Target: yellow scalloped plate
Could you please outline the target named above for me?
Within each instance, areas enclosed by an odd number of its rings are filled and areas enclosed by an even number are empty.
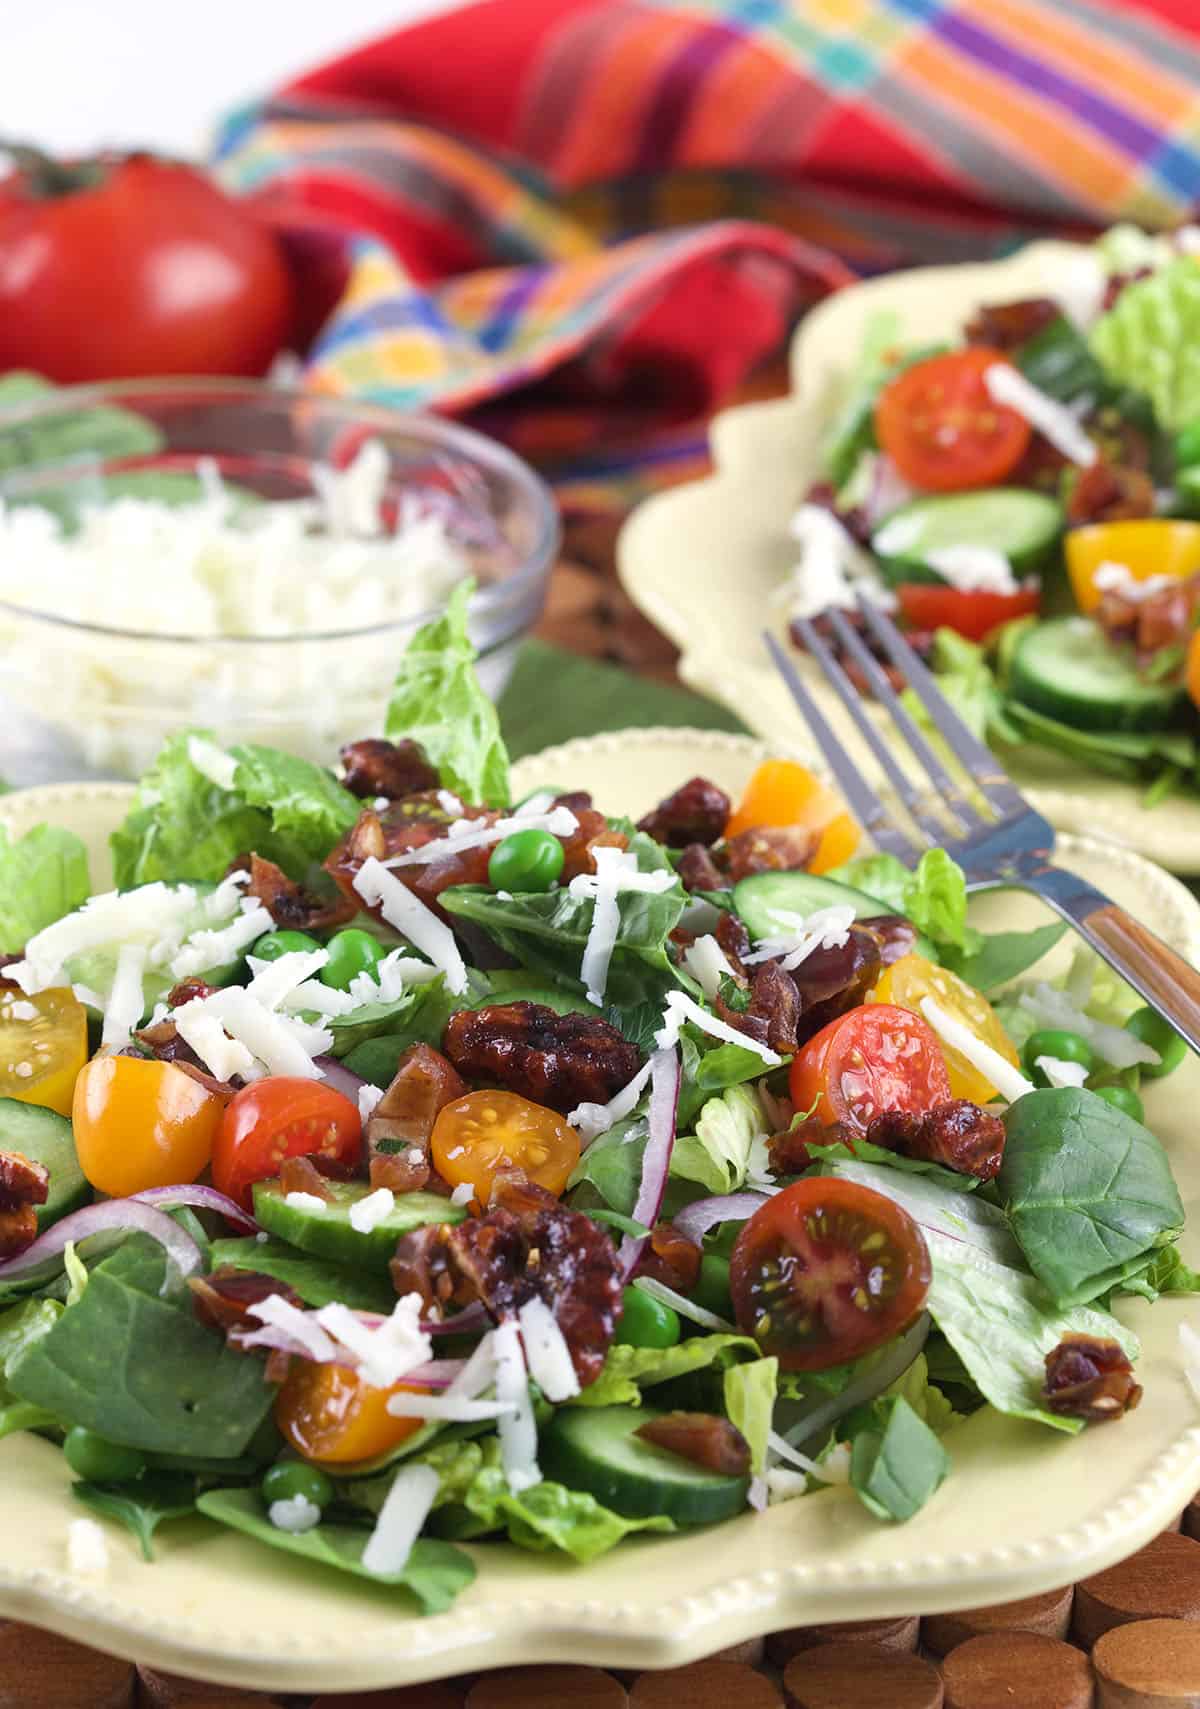
[[[1129,1418],[1071,1439],[984,1411],[948,1436],[953,1475],[927,1508],[906,1526],[880,1525],[846,1491],[831,1491],[687,1536],[637,1540],[584,1569],[501,1545],[476,1546],[479,1579],[449,1614],[421,1619],[395,1594],[275,1552],[201,1520],[168,1524],[157,1536],[158,1563],[144,1565],[129,1534],[105,1521],[112,1564],[102,1580],[74,1576],[65,1565],[67,1524],[76,1515],[62,1454],[36,1437],[19,1435],[0,1442],[4,1524],[0,1563],[0,1611],[149,1664],[250,1688],[366,1690],[503,1665],[556,1661],[647,1667],[677,1665],[762,1632],[801,1623],[950,1609],[1025,1596],[1092,1572],[1137,1548],[1175,1517],[1200,1483],[1200,1423],[1176,1354],[1177,1324],[1200,1307],[1167,1300],[1151,1309],[1132,1301],[1121,1313],[1142,1336],[1145,1401]],[[651,729],[578,741],[522,762],[515,776],[521,792],[551,781],[591,789],[602,808],[641,813],[684,776],[703,771],[736,795],[766,749],[752,740],[699,731]],[[1060,857],[1114,895],[1186,956],[1200,956],[1200,907],[1177,881],[1133,854],[1066,836]],[[96,853],[94,879],[105,882],[104,841],[130,800],[123,786],[66,784],[0,799],[0,822],[17,833],[45,818],[78,830]],[[1200,1065],[1194,1059],[1147,1095],[1150,1120],[1169,1146],[1191,1218],[1200,1199],[1200,1164],[1190,1112],[1200,1100]],[[982,898],[977,918],[991,926],[1035,923],[1043,916],[1037,903],[1013,896]],[[1200,1220],[1186,1254],[1200,1259]]]
[[[895,274],[838,292],[805,318],[791,350],[792,393],[787,399],[733,410],[715,419],[711,434],[715,473],[652,498],[635,511],[618,538],[618,563],[622,581],[634,602],[681,648],[680,673],[691,685],[725,703],[759,736],[806,741],[804,724],[771,665],[760,636],[765,626],[783,632],[775,596],[796,558],[787,526],[802,493],[819,474],[819,441],[861,345],[865,322],[878,311],[894,311],[914,342],[933,341],[962,325],[977,305],[1043,294],[1074,251],[1070,244],[1039,243],[1002,262],[926,268]],[[1092,771],[1048,750],[1027,749],[1005,757],[1017,782],[1058,829],[1102,837],[1183,873],[1200,873],[1200,800],[1180,796],[1146,811],[1139,788]],[[812,663],[798,658],[818,699],[852,753],[864,747]]]

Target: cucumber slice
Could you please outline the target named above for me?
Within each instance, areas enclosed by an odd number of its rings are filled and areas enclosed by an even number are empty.
[[[759,939],[780,934],[781,925],[776,912],[805,916],[832,906],[854,906],[856,920],[896,913],[895,909],[881,900],[853,887],[832,879],[799,870],[758,873],[737,882],[733,891],[734,908],[753,938]]]
[[[560,1015],[575,1013],[599,1015],[601,1011],[576,994],[561,988],[522,983],[514,983],[472,1000],[468,1007],[478,1009],[489,1006],[527,1002],[547,1007]]]
[[[0,1102],[0,1150],[15,1151],[47,1168],[50,1177],[47,1202],[37,1208],[38,1229],[43,1230],[90,1200],[92,1190],[79,1165],[70,1121],[48,1108],[4,1097]]]
[[[1076,616],[1049,620],[1026,631],[1015,648],[1009,667],[1009,692],[1015,700],[1062,722],[1087,730],[1111,732],[1163,729],[1183,697],[1177,684],[1148,682],[1138,674],[1130,649],[1113,644],[1093,620]]]
[[[366,1183],[326,1182],[330,1198],[321,1211],[290,1203],[277,1180],[256,1183],[253,1190],[255,1215],[265,1230],[293,1246],[333,1261],[386,1273],[399,1238],[421,1225],[438,1222],[458,1223],[466,1216],[465,1208],[452,1205],[448,1199],[432,1193],[416,1192],[398,1195],[391,1213],[367,1234],[355,1229],[350,1220],[350,1210],[373,1191]]]
[[[969,492],[932,495],[916,499],[890,515],[874,533],[871,546],[891,584],[909,581],[941,583],[945,580],[926,560],[929,552],[953,546],[987,547],[1002,554],[1009,562],[1017,579],[1044,569],[1057,543],[1063,522],[1061,507],[1050,497],[1028,489],[1000,487]]]
[[[634,1433],[640,1425],[661,1414],[644,1407],[614,1406],[610,1407],[566,1407],[557,1411],[540,1439],[539,1457],[544,1475],[568,1487],[591,1493],[601,1504],[626,1517],[643,1518],[664,1513],[682,1526],[715,1523],[734,1516],[745,1507],[750,1480],[712,1472],[639,1439]]]

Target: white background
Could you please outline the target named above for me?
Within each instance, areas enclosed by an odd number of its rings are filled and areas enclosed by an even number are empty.
[[[227,109],[332,55],[407,20],[451,8],[456,0],[0,0],[0,133],[15,140],[26,139],[52,149],[74,151],[102,144],[149,145],[191,155],[203,149],[212,121]]]

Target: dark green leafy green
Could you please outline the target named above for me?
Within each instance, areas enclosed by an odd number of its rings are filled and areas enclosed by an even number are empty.
[[[878,1424],[855,1434],[851,1451],[850,1482],[863,1505],[878,1518],[899,1521],[911,1518],[934,1494],[950,1470],[949,1456],[933,1430],[921,1419],[904,1397],[897,1395],[877,1404]]]
[[[717,1094],[730,1088],[762,1077],[765,1071],[762,1056],[735,1043],[717,1041],[688,1021],[681,1030],[680,1041],[682,1076],[676,1124],[682,1129],[691,1126],[703,1106]]]
[[[157,428],[139,414],[114,407],[98,406],[64,412],[60,409],[43,418],[26,416],[13,422],[0,417],[0,473],[8,475],[26,468],[43,471],[54,464],[78,467],[83,458],[89,463],[150,454],[159,449],[163,439]],[[40,376],[26,371],[12,371],[0,377],[0,410],[7,410],[51,396],[55,388]],[[23,493],[19,485],[14,488],[16,500],[41,503],[42,482]],[[78,491],[82,483],[73,477],[67,490]]]
[[[54,1415],[42,1407],[17,1398],[8,1384],[8,1372],[33,1345],[52,1330],[64,1308],[56,1301],[41,1299],[27,1299],[0,1314],[0,1438],[22,1430],[49,1429],[56,1423]]]
[[[1066,922],[1054,922],[1026,931],[983,934],[981,941],[972,953],[966,955],[949,949],[942,956],[943,963],[977,989],[986,993],[1008,984],[1026,972],[1058,943],[1067,929]]]
[[[635,1114],[617,1123],[594,1140],[584,1151],[567,1184],[572,1191],[586,1183],[592,1186],[610,1209],[624,1216],[630,1216],[637,1198],[647,1137],[646,1118]]]
[[[153,1535],[163,1521],[188,1516],[196,1511],[196,1487],[194,1478],[184,1473],[147,1471],[136,1481],[120,1485],[105,1485],[79,1480],[72,1484],[72,1492],[76,1499],[96,1512],[121,1522],[137,1538],[144,1561],[154,1562]]]
[[[1066,1088],[1031,1092],[1011,1106],[1005,1117],[1007,1139],[997,1189],[1015,1235],[1031,1269],[1060,1307],[1088,1302],[1144,1267],[1144,1258],[1173,1240],[1184,1224],[1183,1208],[1166,1154],[1158,1140],[1146,1128],[1087,1089]]]
[[[6,828],[0,825],[0,953],[20,952],[31,937],[83,903],[91,893],[86,850],[81,840],[70,831],[43,824],[31,828],[24,836],[12,841]]]
[[[1018,348],[1013,358],[1017,367],[1031,383],[1061,403],[1080,404],[1092,411],[1106,406],[1122,421],[1131,422],[1149,433],[1155,426],[1152,406],[1142,390],[1112,382],[1080,331],[1065,317],[1059,317]]]
[[[278,1240],[260,1242],[253,1237],[215,1240],[211,1248],[210,1261],[213,1270],[227,1266],[269,1276],[290,1286],[310,1308],[318,1309],[330,1303],[341,1302],[352,1309],[388,1314],[395,1303],[395,1293],[387,1279],[360,1268],[345,1266],[313,1256]]]
[[[221,1336],[196,1321],[186,1288],[163,1296],[168,1267],[162,1248],[144,1236],[133,1236],[92,1270],[84,1296],[18,1358],[6,1376],[15,1397],[41,1407],[67,1425],[84,1425],[113,1442],[157,1452],[231,1458],[242,1454],[269,1410],[274,1390],[265,1382],[261,1362],[227,1348]]]
[[[457,586],[442,615],[419,630],[408,645],[397,675],[385,719],[385,734],[390,740],[411,739],[418,742],[446,785],[469,803],[497,807],[508,806],[510,793],[508,759],[495,706],[483,690],[475,670],[475,649],[468,635],[468,606],[475,584],[468,580]]]
[[[367,1528],[326,1522],[304,1533],[293,1533],[274,1527],[265,1511],[258,1491],[251,1489],[208,1490],[197,1498],[197,1508],[202,1514],[271,1546],[310,1561],[412,1593],[424,1613],[443,1613],[475,1578],[475,1567],[470,1557],[450,1544],[423,1538],[415,1542],[405,1567],[397,1574],[376,1574],[363,1565],[362,1555],[371,1534]]]

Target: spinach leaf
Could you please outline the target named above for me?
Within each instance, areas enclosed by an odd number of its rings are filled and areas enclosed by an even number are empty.
[[[981,1184],[978,1179],[949,1169],[932,1161],[909,1158],[856,1137],[853,1147],[839,1140],[827,1145],[806,1143],[807,1152],[817,1162],[824,1164],[857,1162],[891,1168],[900,1172],[924,1176],[946,1190],[960,1194],[972,1192]]]
[[[944,964],[975,988],[986,993],[1005,985],[1024,974],[1057,944],[1067,929],[1066,922],[1053,922],[1041,927],[1022,932],[982,934],[982,941],[971,954],[961,954],[949,949],[942,954]]]
[[[86,1293],[12,1366],[7,1379],[15,1396],[45,1409],[66,1425],[83,1424],[116,1443],[169,1453],[232,1459],[242,1453],[270,1408],[273,1394],[258,1360],[227,1348],[221,1336],[195,1320],[188,1291],[163,1297],[168,1264],[161,1248],[144,1236],[133,1236],[92,1271]]]
[[[856,1433],[851,1450],[850,1483],[864,1506],[878,1518],[902,1521],[912,1517],[932,1496],[948,1474],[951,1460],[937,1437],[902,1396],[896,1395],[878,1404],[879,1426]]]
[[[84,1505],[125,1525],[138,1541],[144,1561],[154,1561],[152,1538],[158,1526],[164,1521],[189,1515],[196,1511],[195,1479],[185,1474],[147,1471],[134,1482],[117,1485],[104,1485],[86,1481],[77,1481],[72,1484],[72,1494]]]
[[[44,1299],[28,1299],[0,1314],[0,1438],[24,1430],[49,1429],[57,1423],[54,1415],[41,1407],[18,1399],[8,1384],[8,1372],[35,1343],[50,1332],[64,1309],[58,1302]]]
[[[475,583],[467,579],[454,590],[442,615],[416,632],[407,647],[394,684],[385,720],[385,734],[390,740],[410,739],[418,742],[446,785],[469,803],[497,807],[507,806],[510,796],[508,755],[501,735],[496,707],[483,690],[475,670],[475,649],[468,635],[468,607]]]
[[[0,825],[0,953],[20,952],[30,938],[82,904],[90,893],[87,853],[80,838],[66,830],[41,823],[13,842],[6,828]]]
[[[475,1567],[469,1556],[449,1544],[422,1538],[415,1542],[405,1567],[397,1574],[382,1575],[364,1567],[361,1556],[371,1534],[367,1528],[326,1522],[305,1533],[290,1533],[273,1526],[265,1511],[258,1491],[250,1489],[209,1490],[197,1498],[196,1506],[202,1514],[271,1546],[323,1566],[330,1567],[412,1593],[425,1613],[443,1613],[475,1578]]]
[[[1005,1117],[1007,1138],[997,1187],[1012,1228],[1030,1266],[1060,1307],[1083,1303],[1100,1296],[1139,1266],[1147,1253],[1170,1242],[1183,1226],[1184,1212],[1166,1154],[1158,1140],[1146,1128],[1087,1089],[1067,1088],[1031,1092],[1011,1106]]]
[[[635,1113],[621,1121],[595,1139],[584,1151],[568,1182],[569,1190],[590,1182],[610,1209],[626,1216],[631,1214],[637,1198],[647,1137],[646,1118]]]
[[[389,1314],[395,1303],[395,1293],[388,1280],[364,1270],[316,1257],[276,1240],[260,1242],[253,1237],[217,1240],[212,1245],[210,1260],[213,1270],[227,1266],[272,1277],[291,1287],[310,1308],[318,1309],[330,1303],[341,1302],[352,1309]]]

